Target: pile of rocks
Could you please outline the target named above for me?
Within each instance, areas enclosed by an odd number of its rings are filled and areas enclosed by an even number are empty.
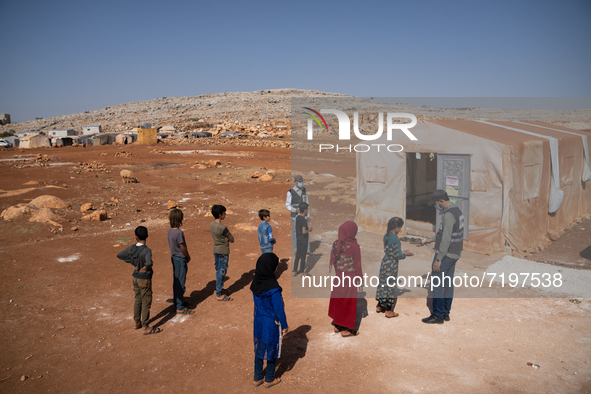
[[[60,217],[54,213],[53,209],[61,210],[69,208],[71,205],[57,197],[49,195],[43,195],[34,199],[27,204],[23,203],[18,204],[15,206],[11,206],[4,210],[0,215],[1,218],[7,221],[11,221],[30,215],[29,222],[48,223],[56,227],[61,227],[63,226],[59,223]]]
[[[85,172],[100,172],[109,173],[110,171],[106,169],[105,164],[97,161],[93,161],[91,162],[79,162],[78,161],[77,166],[80,170],[76,172],[78,173],[82,172],[82,170]]]

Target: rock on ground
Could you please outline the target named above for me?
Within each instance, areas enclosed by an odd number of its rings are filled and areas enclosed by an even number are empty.
[[[49,195],[42,195],[32,200],[28,205],[33,206],[40,208],[65,209],[71,205],[61,199],[57,197]]]
[[[90,214],[82,217],[81,219],[84,221],[102,221],[107,219],[107,212],[103,210],[97,210]]]
[[[31,209],[28,205],[20,204],[18,205],[9,207],[3,211],[0,215],[4,220],[12,220],[17,219],[26,215],[30,213]]]

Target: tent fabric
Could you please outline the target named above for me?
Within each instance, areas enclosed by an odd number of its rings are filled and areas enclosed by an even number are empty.
[[[553,128],[522,122],[515,122],[517,123],[527,125],[534,126],[556,131],[567,133],[580,136],[582,138],[583,146],[583,153],[584,157],[583,164],[582,182],[585,182],[591,180],[591,166],[589,160],[589,151],[587,137],[586,135],[580,134],[570,131]]]
[[[430,154],[470,154],[469,240],[464,243],[466,249],[489,254],[504,251],[506,243],[516,251],[534,251],[545,242],[548,233],[565,228],[588,210],[591,205],[591,189],[583,181],[585,155],[581,145],[580,134],[571,129],[571,134],[542,128],[552,126],[548,124],[524,125],[505,121],[488,124],[465,120],[434,120],[419,122],[411,131],[419,140],[411,141],[402,133],[394,133],[392,141],[387,141],[385,135],[371,143],[392,144],[402,144],[405,152],[395,153],[384,151],[358,152],[356,156],[357,178],[357,203],[356,220],[361,230],[382,234],[390,217],[397,215],[406,219],[406,198],[407,180],[406,155],[416,152]],[[558,184],[564,200],[553,214],[548,212],[552,197],[550,191]],[[552,150],[555,150],[560,172],[552,179]],[[556,143],[553,149],[549,137],[553,137]],[[527,131],[534,134],[520,132]]]
[[[48,137],[44,135],[40,134],[32,134],[21,138],[19,142],[19,148],[23,148],[26,149],[30,148],[47,147],[51,147],[50,142]]]
[[[133,143],[133,139],[131,135],[122,134],[118,134],[115,138],[115,142],[119,144],[129,144]]]
[[[560,172],[558,152],[558,141],[555,137],[545,136],[531,132],[490,122],[482,121],[477,121],[479,122],[505,128],[511,130],[536,136],[543,138],[547,138],[550,144],[551,162],[551,181],[550,198],[548,212],[553,213],[557,211],[561,204],[565,193],[560,188]]]

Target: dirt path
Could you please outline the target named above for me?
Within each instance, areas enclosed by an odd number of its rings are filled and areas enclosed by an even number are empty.
[[[251,386],[253,369],[252,332],[253,304],[249,288],[259,250],[255,229],[259,222],[256,212],[262,208],[271,208],[273,229],[278,241],[275,249],[280,258],[290,258],[290,220],[283,203],[289,186],[290,157],[289,150],[261,149],[245,150],[209,147],[205,152],[161,154],[146,146],[104,147],[0,152],[0,160],[40,153],[50,155],[49,166],[16,168],[13,161],[0,161],[1,190],[35,189],[8,196],[0,193],[0,210],[48,193],[70,202],[72,209],[58,211],[63,231],[48,224],[30,223],[27,218],[0,222],[0,299],[2,356],[0,360],[0,391],[9,393],[68,392],[264,392]],[[373,299],[359,299],[359,313],[367,310],[357,338],[342,338],[332,332],[326,298],[292,298],[290,268],[282,264],[279,281],[283,288],[290,332],[285,336],[278,371],[284,381],[275,389],[284,392],[386,392],[409,393],[439,392],[468,393],[591,393],[591,303],[587,298],[578,303],[563,299],[455,299],[450,323],[439,326],[424,325],[419,319],[428,315],[425,298],[401,298],[397,307],[400,317],[390,320],[375,312]],[[151,232],[147,243],[154,252],[155,268],[153,287],[152,324],[163,329],[162,333],[145,337],[133,329],[131,267],[115,258],[116,253],[131,243],[135,226],[145,224]],[[175,316],[173,306],[165,300],[172,297],[172,275],[166,236],[167,200],[183,201],[185,234],[192,257],[187,278],[187,300],[197,314],[190,316]],[[207,211],[212,203],[222,203],[232,212],[225,221],[236,238],[231,250],[227,284],[235,301],[220,303],[213,297],[215,276]],[[318,188],[310,203],[319,227],[328,230],[347,219],[351,208],[345,198],[335,200]],[[107,210],[110,219],[103,222],[81,222],[80,206],[88,201]],[[250,178],[250,173],[264,168],[277,170],[277,178],[265,184]],[[109,172],[79,171],[75,163],[100,161]],[[344,217],[322,217],[322,206],[342,203]],[[121,168],[131,169],[141,182],[137,184],[122,184],[118,175]],[[192,167],[197,161],[220,160],[223,166],[201,170]],[[194,151],[190,148],[167,147],[164,151]],[[585,249],[584,238],[571,248]],[[127,157],[113,156],[124,150],[133,154]],[[541,367],[537,370],[527,365],[528,361]]]

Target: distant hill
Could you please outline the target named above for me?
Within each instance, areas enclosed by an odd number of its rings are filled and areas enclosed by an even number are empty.
[[[250,92],[212,93],[199,96],[177,97],[165,97],[147,101],[130,103],[107,107],[99,110],[5,125],[0,127],[0,132],[11,130],[19,131],[32,130],[74,129],[80,131],[84,125],[101,125],[104,132],[124,132],[146,123],[151,123],[153,127],[173,125],[176,131],[191,131],[207,125],[227,124],[237,122],[255,127],[276,126],[290,126],[290,99],[298,97],[346,97],[353,102],[359,102],[361,107],[378,108],[381,103],[337,93],[330,93],[312,90],[290,89],[268,89]],[[412,106],[407,104],[399,104],[396,108],[402,112],[409,112],[423,118],[451,118],[505,120],[540,120],[562,125],[576,129],[591,129],[591,109],[564,111],[532,110],[509,110],[474,108],[462,108],[448,109]]]

